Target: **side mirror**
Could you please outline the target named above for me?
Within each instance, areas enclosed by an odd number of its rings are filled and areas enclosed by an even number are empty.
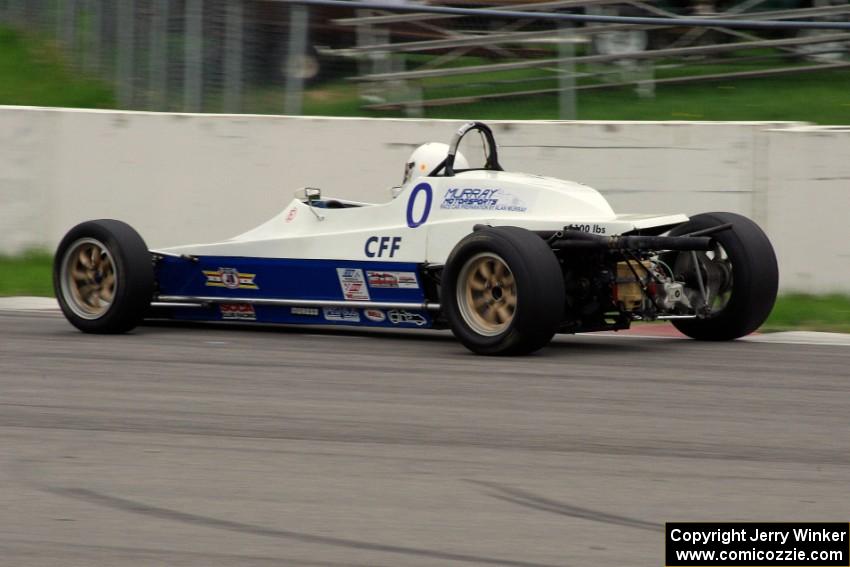
[[[309,207],[311,211],[319,221],[324,220],[324,216],[319,214],[314,206],[315,203],[321,200],[321,188],[305,187],[295,191],[294,195],[296,199],[303,201]]]
[[[300,200],[304,201],[309,205],[312,201],[316,201],[321,199],[321,189],[312,187],[303,187],[303,188],[296,190],[294,194],[294,197]]]

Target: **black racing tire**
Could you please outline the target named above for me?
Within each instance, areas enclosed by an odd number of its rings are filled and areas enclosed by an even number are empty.
[[[448,258],[442,275],[441,288],[442,309],[454,334],[469,350],[481,355],[522,355],[536,351],[549,343],[562,321],[565,302],[565,287],[559,262],[551,248],[536,234],[518,227],[488,227],[473,232],[458,243]],[[485,269],[493,275],[491,281],[484,277]],[[509,317],[502,317],[499,313],[509,313]]]
[[[54,290],[62,311],[69,322],[83,332],[102,334],[116,334],[130,331],[142,321],[151,303],[155,280],[152,257],[142,237],[128,224],[117,220],[103,219],[84,222],[72,228],[60,242],[54,259],[53,274]]]
[[[778,267],[774,250],[767,236],[755,222],[739,214],[724,212],[713,212],[692,216],[689,221],[671,231],[671,236],[681,235],[723,224],[731,223],[732,227],[711,235],[725,250],[732,267],[732,285],[729,300],[719,313],[711,317],[698,319],[678,319],[672,321],[675,327],[684,334],[693,339],[711,341],[723,341],[736,339],[749,334],[759,328],[769,315],[776,300],[778,285]]]

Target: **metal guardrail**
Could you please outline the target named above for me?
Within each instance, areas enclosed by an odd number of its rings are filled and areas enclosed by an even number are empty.
[[[731,19],[694,17],[688,18],[613,16],[585,14],[546,13],[545,19],[553,21],[566,22],[634,24],[641,25],[671,25],[701,27],[724,27],[732,29],[798,30],[803,29],[834,30],[850,30],[850,22],[771,21],[744,19],[737,20]],[[393,4],[368,0],[360,1],[355,4],[348,0],[269,0],[289,4],[368,10],[379,10],[406,13],[425,13],[449,15],[483,17],[497,19],[541,19],[541,13],[527,10],[509,10],[478,8],[474,9],[416,4]]]
[[[831,61],[815,65],[799,65],[751,70],[695,74],[683,77],[655,78],[653,69],[646,62],[662,59],[717,55],[756,48],[773,51],[768,54],[749,55],[743,59],[749,62],[767,62],[776,59],[840,53],[834,44],[850,43],[850,21],[802,21],[806,18],[850,17],[850,4],[746,12],[766,0],[744,0],[725,13],[694,17],[682,17],[653,3],[639,0],[559,0],[525,4],[513,4],[499,8],[469,8],[413,4],[395,5],[373,0],[355,3],[361,16],[335,19],[335,24],[373,29],[395,25],[427,25],[434,31],[436,22],[461,18],[488,18],[512,22],[496,30],[473,31],[456,24],[446,29],[444,38],[392,42],[388,31],[374,37],[385,39],[330,52],[351,57],[392,57],[398,53],[444,52],[419,69],[377,68],[350,79],[361,84],[418,85],[406,90],[414,95],[411,99],[375,101],[363,106],[372,110],[403,109],[416,113],[424,107],[458,104],[503,98],[557,93],[561,95],[561,119],[574,117],[575,95],[566,96],[564,92],[648,84],[653,92],[656,85],[703,81],[763,77],[844,68],[845,62]],[[549,75],[519,80],[488,78],[492,85],[518,84],[558,80],[558,87],[520,90],[426,99],[423,95],[424,80],[468,76],[474,81],[476,75],[535,69],[547,70]],[[575,54],[573,44],[625,30],[654,30],[689,27],[692,31],[682,35],[668,48],[619,53]],[[473,49],[497,51],[546,40],[559,44],[558,56],[516,61],[449,67],[445,64]],[[619,16],[551,11],[602,8],[608,5],[627,6],[652,16]],[[753,34],[766,30],[821,30],[820,34],[801,37],[765,38]],[[636,65],[641,62],[637,76],[618,81],[617,71],[598,69],[599,64]],[[690,41],[695,41],[708,31],[715,31],[736,39],[731,42],[708,45],[686,45]],[[338,6],[345,4],[339,0],[275,0],[299,5]],[[548,22],[554,29],[521,30],[521,22]],[[598,84],[577,84],[579,78],[604,79]],[[705,64],[723,63],[723,59],[701,60]],[[577,65],[592,68],[590,73],[577,70]],[[482,79],[474,86],[486,88],[486,81]],[[649,70],[649,76],[639,77],[641,70]],[[572,27],[578,24],[589,24],[580,28]]]
[[[514,70],[557,65],[564,62],[583,63],[604,63],[621,60],[632,60],[679,56],[705,55],[756,47],[780,47],[844,41],[850,41],[850,33],[838,33],[808,38],[790,38],[752,42],[751,41],[667,49],[660,49],[609,55],[593,55],[563,58],[538,59],[527,61],[460,67],[444,69],[431,69],[359,76],[353,80],[364,81],[405,80],[464,75],[488,72]]]
[[[833,63],[785,68],[710,74],[694,76],[654,79],[654,84],[677,84],[735,79],[758,78],[791,74],[814,72],[828,70],[850,68],[850,62],[844,63]],[[507,93],[497,93],[435,99],[419,102],[424,106],[448,106],[458,104],[467,104],[500,98],[532,96],[544,94],[559,94],[564,89],[558,88],[528,90],[514,91]],[[635,81],[624,81],[601,84],[585,85],[577,85],[572,89],[576,91],[591,90],[605,88],[631,86]],[[364,108],[375,110],[393,110],[405,108],[405,103],[383,103],[381,104],[366,104]]]
[[[344,56],[370,52],[415,52],[469,46],[475,46],[483,44],[551,37],[552,30],[543,31],[492,33],[462,38],[416,41],[367,45],[336,50],[332,52]],[[850,5],[808,8],[793,10],[769,11],[753,14],[721,14],[716,17],[725,20],[739,19],[746,15],[758,20],[773,19],[778,20],[805,17],[820,17],[844,14],[850,14]],[[584,27],[582,31],[586,34],[595,34],[632,29],[660,29],[678,26],[678,22],[670,22],[665,25],[608,24]],[[420,21],[406,15],[399,18],[407,18],[398,20],[394,17],[386,21],[383,17],[343,18],[333,20],[335,24],[353,26],[393,23],[400,21]],[[546,5],[552,8],[562,8],[572,6],[594,4],[598,5],[615,4],[623,4],[623,0],[604,0],[595,3],[578,1],[548,2],[531,5],[536,8]],[[540,15],[541,19],[546,19],[547,15]],[[434,19],[443,18],[437,14]],[[646,4],[638,3],[641,7]]]
[[[729,20],[745,20],[762,22],[766,20],[785,20],[797,18],[822,17],[847,13],[850,7],[844,6],[824,6],[807,8],[765,11],[753,13],[723,13],[715,15],[711,20],[723,20],[725,25]],[[472,12],[464,15],[435,13],[412,14],[408,13],[396,15],[358,17],[352,18],[337,18],[332,21],[340,25],[375,25],[395,23],[405,23],[426,20],[438,20],[467,17],[478,17],[479,8],[465,10]],[[601,5],[624,4],[623,0],[563,0],[551,2],[544,2],[503,7],[506,8],[523,7],[525,12],[542,12],[539,18],[548,19],[552,9],[564,9]],[[638,24],[627,22],[611,23],[609,30],[632,28],[644,29],[648,28],[682,26],[690,24],[683,23],[684,18],[677,18],[672,15],[665,15],[660,18],[662,22],[651,24]],[[671,13],[648,5],[648,9],[652,9],[661,15]],[[812,22],[791,21],[786,24],[808,23]],[[296,2],[301,0],[274,0]],[[699,17],[699,22],[709,21]],[[720,27],[708,25],[699,27]],[[611,18],[620,18],[618,15]]]
[[[401,14],[397,14],[334,19],[334,23],[342,25],[359,24],[377,25],[396,23],[405,23],[432,20],[441,20],[471,16],[478,16],[477,11],[481,8],[467,8],[466,10],[476,13],[448,14],[428,12],[416,13],[405,12]],[[618,0],[555,0],[502,6],[499,10],[508,10],[521,9],[526,12],[550,12],[554,9],[578,8],[587,6],[613,4]],[[357,2],[357,10],[361,9],[361,2]],[[362,9],[372,9],[364,6]]]

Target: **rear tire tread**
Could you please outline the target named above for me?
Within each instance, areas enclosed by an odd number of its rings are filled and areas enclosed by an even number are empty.
[[[673,325],[684,334],[697,340],[714,341],[732,340],[749,334],[758,329],[768,317],[774,305],[778,287],[778,268],[775,253],[767,236],[755,222],[741,215],[725,212],[713,212],[693,216],[688,222],[671,231],[671,235],[675,236],[731,222],[732,228],[717,233],[712,236],[723,246],[732,262],[733,287],[729,302],[717,316],[705,319],[674,320]]]

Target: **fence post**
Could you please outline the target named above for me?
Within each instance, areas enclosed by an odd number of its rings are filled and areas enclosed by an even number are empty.
[[[84,48],[86,53],[85,63],[86,67],[90,72],[101,73],[103,69],[103,64],[102,55],[103,11],[102,0],[86,0],[86,4],[89,20],[86,31]]]
[[[25,23],[23,11],[23,0],[0,0],[0,21],[3,21],[6,25],[19,26]]]
[[[74,54],[76,53],[78,32],[77,34],[77,0],[64,0],[61,17],[62,21],[62,29],[61,40],[64,45],[65,49]]]
[[[167,104],[167,81],[168,55],[167,42],[168,0],[153,0],[149,41],[148,88],[149,93],[148,108],[152,110],[166,110]]]
[[[121,108],[130,108],[134,102],[134,68],[135,28],[135,0],[117,0],[117,38],[116,77],[118,85],[118,102]]]
[[[575,55],[574,43],[575,37],[570,26],[568,24],[559,26],[558,41],[558,54],[561,61],[559,68],[559,120],[576,120],[575,65],[571,58]],[[569,58],[571,60],[563,60]]]
[[[24,26],[28,25],[26,14],[25,0],[8,0],[6,3],[6,18],[10,24],[17,26]]]
[[[288,115],[299,115],[302,111],[304,77],[302,68],[307,49],[307,34],[309,19],[308,7],[302,5],[291,4],[290,8],[289,37],[287,56],[287,69],[284,113]]]
[[[58,42],[61,42],[63,37],[63,8],[64,4],[63,0],[54,0],[51,4],[51,15],[53,19],[49,24],[53,29],[52,31],[54,39]]]
[[[35,11],[32,15],[32,21],[38,25],[38,31],[44,34],[48,34],[52,35],[54,30],[53,23],[53,0],[38,0],[38,2],[33,5]]]
[[[241,97],[242,93],[243,35],[243,13],[244,7],[243,0],[230,0],[227,7],[225,30],[225,60],[224,64],[225,80],[224,101],[223,108],[225,113],[238,113],[242,111],[242,104]]]
[[[184,112],[200,112],[202,108],[203,66],[203,0],[186,0],[186,24],[184,78]]]

